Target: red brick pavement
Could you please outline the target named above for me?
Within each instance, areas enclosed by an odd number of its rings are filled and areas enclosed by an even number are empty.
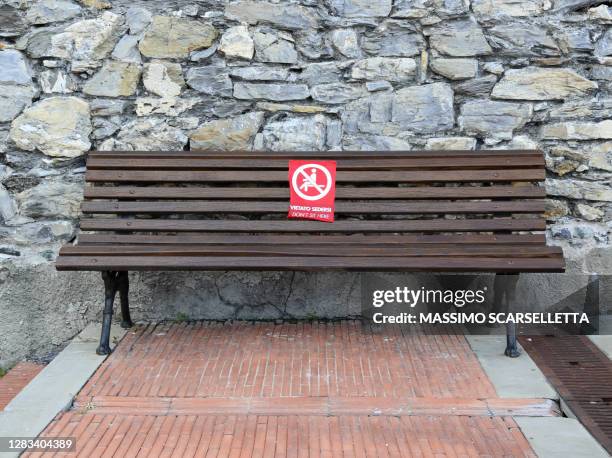
[[[78,456],[89,457],[115,456],[120,457],[156,457],[161,456],[184,457],[440,457],[536,457],[512,417],[426,416],[318,416],[296,415],[277,416],[261,415],[150,415],[146,416],[81,414],[73,411],[63,415],[58,421],[52,423],[45,436],[77,436]],[[26,456],[54,456],[51,454],[26,454]]]
[[[43,365],[30,362],[20,362],[11,369],[4,377],[0,378],[0,410],[3,410],[10,401],[45,367]]]
[[[348,321],[273,325],[268,323],[240,324],[204,323],[150,326],[126,337],[112,358],[108,359],[83,390],[84,395],[140,396],[161,397],[280,397],[301,396],[446,397],[489,398],[497,395],[463,336],[448,335],[403,335],[400,327],[380,329],[377,333],[363,328],[358,321]]]
[[[531,457],[535,455],[511,415],[558,415],[558,407],[551,401],[539,399],[499,399],[464,337],[403,334],[401,327],[387,327],[377,330],[362,327],[356,320],[329,323],[272,324],[268,323],[194,323],[150,325],[129,333],[77,396],[73,410],[57,416],[42,435],[77,437],[77,456],[301,457],[469,457],[482,456]]]

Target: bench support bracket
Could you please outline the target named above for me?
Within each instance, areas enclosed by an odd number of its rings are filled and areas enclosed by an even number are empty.
[[[121,304],[122,318],[121,327],[128,328],[133,325],[130,317],[128,300],[129,286],[128,272],[102,271],[102,278],[104,282],[105,294],[105,299],[100,344],[96,351],[97,355],[107,355],[111,353],[110,342],[109,343],[113,311],[113,305],[117,292],[119,292]]]
[[[494,312],[503,313],[514,312],[509,307],[515,303],[516,293],[516,286],[519,278],[519,274],[496,274],[494,285]],[[515,358],[521,355],[518,348],[516,336],[516,323],[506,323],[506,347],[504,354],[508,357]]]

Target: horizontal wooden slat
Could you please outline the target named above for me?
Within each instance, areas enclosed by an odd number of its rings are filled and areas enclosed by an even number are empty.
[[[340,201],[335,204],[335,213],[340,214],[452,214],[475,213],[544,213],[544,200],[531,200],[529,201],[514,201],[500,202],[478,201],[474,202],[468,201],[455,202],[401,201]],[[287,213],[289,206],[289,202],[233,201],[151,202],[97,202],[83,202],[81,208],[83,213],[90,214],[173,214],[198,213]]]
[[[242,256],[341,256],[353,257],[357,256],[394,257],[419,256],[455,256],[514,257],[542,257],[557,256],[562,253],[561,248],[555,247],[520,245],[508,245],[440,244],[432,245],[374,246],[363,243],[357,244],[336,246],[332,247],[323,245],[298,246],[269,244],[265,245],[171,245],[157,246],[135,245],[104,245],[64,246],[60,251],[60,255],[85,256],[217,256],[225,255]]]
[[[336,180],[341,183],[373,183],[378,182],[391,183],[466,182],[536,181],[544,180],[545,174],[543,169],[505,169],[503,170],[467,170],[445,171],[341,171],[337,173]],[[134,170],[124,171],[88,170],[86,174],[86,180],[90,182],[204,182],[209,183],[228,182],[288,182],[288,171],[138,171]]]
[[[254,151],[195,151],[92,151],[88,153],[88,158],[100,157],[105,158],[188,158],[240,158],[285,159],[298,159],[302,158],[311,159],[320,158],[324,159],[381,158],[414,158],[418,157],[427,158],[443,157],[448,158],[494,156],[504,156],[508,155],[523,156],[543,155],[542,151],[538,150],[423,150],[397,151],[273,151],[258,152]]]
[[[88,234],[84,233],[79,235],[78,241],[79,245],[92,244],[117,244],[170,245],[185,244],[218,245],[225,244],[229,245],[246,244],[253,245],[273,243],[279,245],[355,245],[363,244],[385,246],[393,246],[409,244],[482,244],[544,245],[546,241],[545,234],[477,234],[473,233],[461,234],[419,234],[397,235],[363,235],[359,234],[345,235],[251,235],[247,234],[231,235],[205,234],[156,235],[100,234]]]
[[[453,232],[518,231],[545,230],[545,219],[512,219],[508,218],[486,219],[449,220],[441,219],[419,220],[368,221],[358,220],[345,220],[329,223],[310,221],[289,221],[285,220],[273,221],[195,220],[135,219],[93,219],[81,219],[81,229],[89,231],[102,231],[106,230],[119,231],[222,232],[319,232],[323,233],[336,232],[363,233],[372,232]]]
[[[62,256],[57,259],[55,267],[59,270],[115,270],[119,271],[132,270],[288,270],[311,271],[325,270],[386,271],[434,271],[445,272],[456,271],[479,272],[487,271],[496,272],[542,272],[561,271],[564,266],[562,258],[499,258],[477,257],[324,257],[300,257],[282,256],[278,257],[210,256],[203,257],[133,256],[114,257],[110,256],[91,257],[87,256]]]
[[[441,169],[479,169],[484,168],[495,169],[541,167],[544,159],[539,155],[495,156],[484,155],[481,157],[455,158],[451,161],[444,157],[424,158],[381,158],[359,159],[338,159],[337,164],[337,170],[389,170],[394,169],[405,170],[416,169],[420,170]],[[87,162],[87,170],[207,170],[222,169],[273,169],[288,170],[288,159],[263,159],[245,158],[233,159],[199,158],[122,158],[90,157]]]
[[[336,191],[336,200],[349,198],[358,199],[468,199],[521,198],[525,199],[542,198],[546,196],[545,188],[537,186],[497,186],[436,187],[347,187],[337,186]],[[289,199],[289,187],[181,187],[85,186],[85,198],[92,199],[104,198],[115,199],[236,199]]]

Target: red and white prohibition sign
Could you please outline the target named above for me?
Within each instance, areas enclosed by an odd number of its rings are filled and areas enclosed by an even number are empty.
[[[334,222],[334,210],[336,165],[336,161],[296,160],[290,160],[289,167],[290,201],[288,218],[296,218],[311,219],[329,222]]]

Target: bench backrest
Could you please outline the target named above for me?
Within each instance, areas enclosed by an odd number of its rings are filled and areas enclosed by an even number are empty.
[[[252,268],[278,270],[288,269],[419,270],[522,272],[562,271],[564,265],[561,249],[546,246],[544,210],[545,189],[537,184],[545,178],[543,153],[536,151],[413,151],[405,152],[267,152],[92,152],[88,156],[85,195],[78,246],[62,248],[56,266],[61,270],[166,269],[226,270]],[[287,219],[289,201],[288,164],[289,159],[332,159],[337,161],[336,219],[335,223]]]
[[[318,152],[314,153],[280,152],[259,153],[239,152],[90,152],[87,163],[85,198],[81,211],[89,217],[81,220],[81,229],[87,231],[118,231],[168,233],[341,233],[365,234],[370,233],[471,233],[470,240],[477,234],[510,234],[519,231],[544,231],[546,222],[543,218],[545,189],[533,183],[544,180],[544,160],[541,151],[420,151],[398,152]],[[337,160],[336,220],[333,224],[286,219],[289,196],[288,179],[288,160],[304,158]]]

